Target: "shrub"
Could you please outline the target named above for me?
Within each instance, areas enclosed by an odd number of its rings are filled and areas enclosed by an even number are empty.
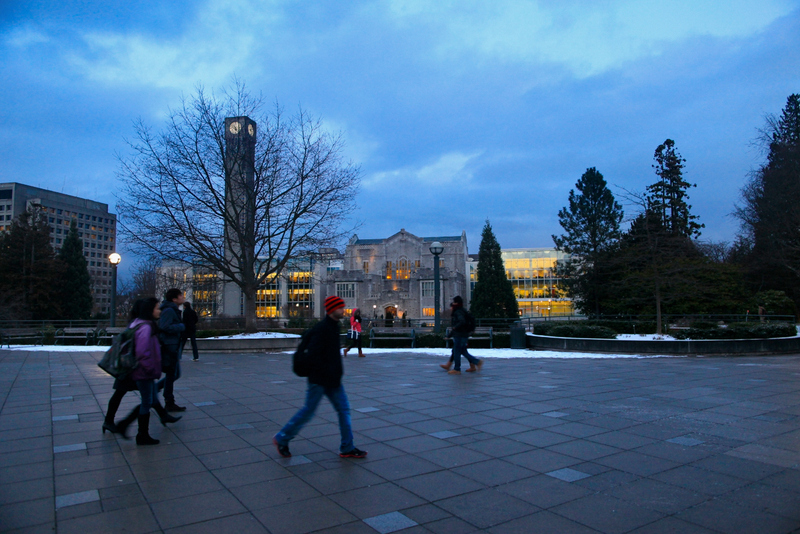
[[[617,333],[606,327],[572,323],[573,324],[560,324],[550,328],[548,333],[543,335],[559,337],[584,338],[615,339]]]
[[[717,327],[705,329],[701,328],[691,328],[684,330],[670,332],[676,339],[691,339],[695,340],[708,339],[752,339],[786,337],[797,336],[797,330],[796,325],[789,323],[734,323],[725,328],[721,328]]]

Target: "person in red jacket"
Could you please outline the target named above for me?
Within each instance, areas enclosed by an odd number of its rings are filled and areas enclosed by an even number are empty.
[[[357,346],[359,357],[364,357],[362,350],[362,319],[360,311],[357,307],[353,312],[350,318],[350,335],[348,336],[350,339],[349,345],[343,352],[344,357],[347,357],[347,353],[355,346]]]
[[[137,300],[134,304],[130,316],[132,320],[128,327],[134,330],[134,349],[137,362],[137,367],[125,378],[134,383],[140,394],[141,402],[125,419],[116,425],[116,431],[125,437],[127,427],[132,423],[134,419],[138,419],[139,428],[136,438],[137,445],[157,445],[160,441],[153,438],[149,435],[150,408],[154,408],[159,415],[163,424],[179,421],[180,417],[176,417],[169,414],[159,401],[157,395],[156,380],[160,378],[162,372],[161,359],[161,349],[155,322],[159,317],[161,312],[158,299],[153,298]]]

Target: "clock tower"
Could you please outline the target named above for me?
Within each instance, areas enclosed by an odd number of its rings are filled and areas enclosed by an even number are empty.
[[[256,123],[246,116],[225,118],[225,250],[226,258],[235,271],[250,268],[255,249],[255,161]],[[225,282],[222,314],[230,316],[244,316],[244,307],[241,290],[235,283]]]

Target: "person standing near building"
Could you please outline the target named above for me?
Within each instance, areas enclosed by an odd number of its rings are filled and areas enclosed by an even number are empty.
[[[192,349],[192,361],[199,361],[196,337],[196,326],[198,322],[198,316],[188,300],[183,303],[183,308],[182,321],[185,326],[181,346],[185,344],[186,340],[190,341]]]
[[[455,296],[451,304],[451,327],[450,332],[453,342],[453,346],[452,357],[454,365],[453,369],[448,371],[449,374],[461,374],[461,357],[462,353],[466,357],[470,364],[469,368],[465,372],[475,372],[481,369],[483,362],[469,354],[467,348],[469,336],[474,329],[474,321],[469,312],[464,308],[462,296]],[[441,366],[449,370],[450,362]]]
[[[352,433],[349,402],[341,381],[343,374],[343,364],[340,352],[340,330],[339,321],[344,317],[344,300],[336,296],[329,296],[325,300],[326,317],[311,329],[309,336],[308,354],[315,363],[308,380],[305,404],[287,424],[274,436],[273,441],[279,454],[286,458],[291,457],[288,444],[312,417],[323,395],[327,396],[337,413],[341,438],[339,457],[345,458],[365,458],[368,452],[360,450],[354,446]]]
[[[360,311],[357,307],[353,312],[350,318],[350,338],[349,345],[343,352],[344,357],[347,357],[347,353],[355,346],[357,346],[359,357],[365,357],[362,351],[362,319]]]
[[[166,410],[174,412],[187,410],[175,404],[174,391],[174,382],[180,378],[180,345],[185,327],[182,321],[179,306],[186,301],[182,291],[176,288],[171,288],[165,292],[165,298],[160,307],[161,315],[158,321],[159,333],[159,339],[161,343],[162,366],[165,376],[158,382],[158,389],[163,389]]]

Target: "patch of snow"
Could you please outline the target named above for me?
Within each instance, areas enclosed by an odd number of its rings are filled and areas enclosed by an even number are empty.
[[[254,333],[245,333],[227,336],[223,336],[207,338],[203,339],[252,339],[275,338],[297,338],[301,337],[300,335],[275,332],[258,332]]]
[[[666,355],[611,354],[603,353],[589,353],[546,351],[537,351],[518,349],[503,349],[469,348],[469,354],[480,359],[487,358],[492,359],[531,358],[576,359],[580,358],[587,359],[605,359],[628,358],[638,359],[647,358],[673,358],[686,356]],[[451,355],[452,349],[442,348],[387,348],[383,349],[373,348],[363,348],[364,355],[396,354],[401,353],[424,354],[446,358]]]
[[[674,341],[677,339],[672,336],[668,335],[648,334],[618,334],[616,337],[617,340],[630,340],[653,341]]]

